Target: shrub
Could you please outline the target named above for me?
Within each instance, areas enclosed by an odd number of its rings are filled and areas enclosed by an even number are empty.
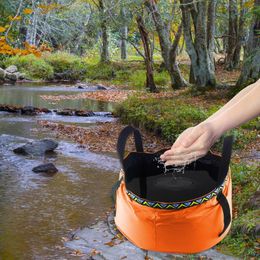
[[[129,78],[129,84],[133,87],[137,89],[144,89],[144,88],[146,81],[146,71],[144,70],[135,70],[137,71],[133,71],[133,74],[132,72]]]
[[[114,78],[116,76],[114,67],[113,67],[112,63],[103,63],[99,62],[101,63],[91,64],[93,65],[88,65],[88,69],[86,73],[86,77],[89,79],[94,80],[110,80]]]
[[[165,99],[161,100],[156,98],[151,98],[143,99],[139,97],[130,97],[125,101],[116,106],[115,111],[114,111],[116,115],[120,116],[123,123],[133,124],[139,127],[142,127],[161,135],[162,137],[171,142],[175,140],[179,134],[187,128],[196,124],[207,118],[207,113],[204,109],[196,107],[191,105],[185,104],[179,100]]]
[[[67,80],[76,80],[85,78],[86,73],[87,69],[86,68],[86,63],[79,57],[75,55],[65,52],[58,52],[54,53],[50,53],[43,55],[43,59],[54,68],[54,75],[56,79]]]
[[[174,142],[180,133],[189,127],[196,125],[203,121],[216,111],[219,106],[214,105],[208,108],[203,108],[188,104],[183,99],[168,99],[148,98],[144,99],[139,96],[132,96],[125,101],[117,105],[114,112],[120,117],[123,123],[136,125],[138,127],[144,128],[161,136],[169,142]],[[236,140],[234,143],[234,149],[241,149],[257,138],[257,130],[249,130],[241,127],[230,131],[226,135],[232,134]],[[215,144],[213,148],[216,150],[221,150],[221,140]],[[251,124],[255,125],[255,119]]]
[[[144,87],[146,83],[146,72],[143,68],[143,70],[139,70],[133,71],[130,75],[129,80],[129,84],[137,89],[144,89]],[[169,85],[170,79],[168,72],[166,71],[159,72],[155,71],[154,74],[154,80],[156,85],[159,86],[164,86]]]
[[[157,72],[155,72],[154,77],[155,84],[159,86],[165,86],[170,85],[170,77],[168,72],[167,71],[163,71],[159,73]]]
[[[30,78],[31,79],[52,79],[53,77],[54,72],[52,66],[50,65],[45,61],[41,58],[39,58],[32,54],[24,56],[15,56],[8,58],[5,62],[5,66],[16,65],[19,71],[23,73],[25,73],[26,77]]]

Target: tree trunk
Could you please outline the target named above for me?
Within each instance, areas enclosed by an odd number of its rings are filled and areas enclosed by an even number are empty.
[[[121,58],[122,60],[126,60],[127,58],[127,43],[126,39],[127,39],[128,30],[127,26],[124,26],[121,30],[122,37],[120,46],[121,48],[120,47],[121,51]]]
[[[210,69],[215,72],[214,50],[215,52],[215,36],[216,18],[216,6],[217,0],[210,0],[208,4],[208,11],[207,30],[207,46],[209,51],[210,61],[210,65],[214,66]]]
[[[240,11],[238,28],[237,43],[234,58],[234,63],[236,68],[239,67],[240,63],[240,58],[242,46],[244,42],[245,34],[245,18],[246,10],[244,6],[245,0],[240,0]]]
[[[182,24],[181,24],[178,29],[177,33],[176,33],[174,42],[173,43],[170,47],[169,56],[169,72],[171,79],[172,84],[172,88],[178,88],[183,87],[188,85],[182,76],[178,65],[176,61],[177,55],[178,46],[182,33]]]
[[[99,0],[99,10],[101,22],[101,43],[102,41],[101,50],[101,62],[108,62],[109,60],[109,40],[107,24],[107,20],[105,16],[105,10],[103,0]]]
[[[232,70],[235,68],[234,59],[235,52],[236,48],[237,41],[238,27],[238,15],[237,4],[237,0],[229,0],[229,18],[228,37],[226,62],[226,66],[225,66],[227,70]]]
[[[240,88],[257,80],[260,78],[260,39],[259,35],[260,27],[260,22],[259,15],[258,17],[255,13],[250,30],[250,32],[248,42],[246,47],[245,60],[244,60],[242,69],[241,74],[236,84],[238,88]],[[260,0],[255,0],[254,7],[255,9],[260,7]]]
[[[37,11],[37,10],[34,5],[34,0],[33,3],[33,7],[35,11],[33,12],[32,17],[30,20],[30,23],[27,28],[26,37],[26,42],[27,42],[31,45],[36,45],[36,38],[38,26],[37,16],[39,15]]]
[[[211,39],[212,35],[207,37],[207,0],[197,2],[195,3],[191,0],[181,0],[181,5],[183,25],[184,35],[187,51],[191,60],[191,66],[193,75],[191,75],[191,79],[193,76],[196,87],[201,87],[203,88],[208,86],[213,87],[216,85],[214,66],[210,52],[211,51],[208,46],[208,39]],[[192,34],[191,22],[193,22],[194,28],[194,40]]]
[[[139,15],[138,15],[136,19],[141,37],[143,45],[145,55],[146,75],[146,88],[151,92],[158,92],[158,90],[156,87],[154,80],[153,66],[152,59],[151,50],[150,45],[149,36],[144,24],[143,18]]]
[[[177,63],[176,60],[176,54],[172,52],[173,45],[177,45],[175,41],[172,45],[170,38],[170,32],[167,28],[167,25],[165,25],[156,4],[155,0],[146,0],[145,3],[149,11],[153,18],[154,23],[159,37],[160,46],[165,66],[168,71],[170,75],[172,87],[173,88],[175,89],[187,86],[187,82],[185,80],[182,76]],[[177,51],[177,48],[174,48],[175,51]],[[178,41],[179,43],[179,38]]]
[[[238,6],[237,0],[229,0],[229,20],[228,37],[226,62],[225,66],[227,70],[232,70],[239,67],[240,59],[240,50],[241,52],[240,38],[239,34],[240,34],[239,30],[243,30],[243,27],[239,28],[239,22],[241,27],[242,24],[243,26],[243,17],[242,17],[241,16],[239,21],[238,17],[238,9],[237,4]],[[243,16],[243,11],[244,9],[242,5],[241,6],[241,10],[240,14]]]
[[[126,13],[124,8],[121,8],[121,14],[122,18],[124,21],[124,23],[121,29],[121,41],[120,45],[121,53],[121,58],[122,60],[126,60],[127,58],[127,41],[126,41],[128,33],[128,28],[126,24],[125,19]]]

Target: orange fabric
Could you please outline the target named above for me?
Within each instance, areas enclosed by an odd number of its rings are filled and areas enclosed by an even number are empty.
[[[225,237],[229,230],[231,225],[227,229],[224,234],[219,237],[224,225],[224,221],[222,208],[218,203],[215,197],[200,205],[190,207],[185,209],[175,210],[156,209],[140,205],[136,202],[131,200],[126,193],[124,180],[117,191],[116,202],[116,210],[115,223],[117,227],[127,239],[142,249],[172,253],[195,253],[203,251],[210,248],[218,243]],[[224,188],[223,193],[227,198],[232,212],[231,201],[232,192],[231,189],[231,175],[229,169],[228,177]]]

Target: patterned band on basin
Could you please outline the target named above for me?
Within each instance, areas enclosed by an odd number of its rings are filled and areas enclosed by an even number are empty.
[[[147,206],[152,208],[165,209],[171,210],[174,209],[176,210],[191,207],[197,205],[199,205],[217,196],[219,192],[223,190],[226,179],[225,182],[220,186],[215,189],[211,192],[201,197],[192,200],[180,202],[164,202],[152,201],[145,199],[141,198],[130,191],[126,190],[127,195],[131,198],[130,199],[144,206]]]

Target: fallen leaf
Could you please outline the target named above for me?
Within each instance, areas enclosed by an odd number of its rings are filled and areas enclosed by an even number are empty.
[[[108,242],[104,243],[104,244],[109,246],[112,247],[115,245],[113,241]]]
[[[70,252],[70,255],[75,256],[84,256],[85,255],[81,250],[77,249],[78,250],[74,250],[71,254]]]

